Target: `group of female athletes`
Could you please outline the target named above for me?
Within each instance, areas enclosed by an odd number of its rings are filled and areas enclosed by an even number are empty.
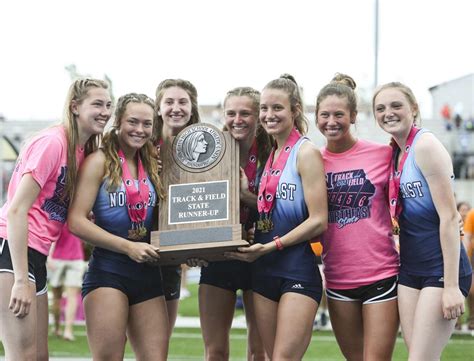
[[[438,360],[453,331],[458,317],[464,313],[464,300],[471,285],[472,269],[460,240],[458,218],[453,191],[452,162],[446,150],[430,131],[421,128],[419,106],[410,88],[398,82],[381,85],[374,93],[372,107],[376,123],[393,138],[388,146],[356,138],[350,129],[357,121],[356,83],[349,75],[337,74],[319,93],[316,100],[316,124],[327,144],[320,150],[306,137],[308,124],[299,87],[291,75],[286,74],[269,82],[261,92],[247,86],[228,91],[223,104],[224,129],[240,143],[240,220],[249,237],[250,245],[225,254],[229,261],[188,260],[190,265],[202,265],[199,292],[199,306],[206,360],[229,360],[229,334],[238,290],[242,289],[248,330],[248,360],[301,360],[311,341],[313,323],[324,289],[311,242],[319,239],[323,247],[325,287],[332,326],[341,351],[347,360],[391,360],[400,323],[410,360]],[[196,89],[188,80],[166,79],[157,86],[155,101],[144,94],[127,93],[113,106],[107,83],[94,79],[78,79],[70,86],[62,123],[38,133],[23,147],[10,182],[7,201],[0,212],[0,337],[8,360],[48,360],[48,307],[45,264],[52,243],[57,240],[66,220],[71,232],[95,246],[82,286],[89,344],[94,360],[122,360],[128,339],[138,360],[165,360],[177,313],[181,275],[180,266],[159,267],[159,250],[149,243],[157,207],[164,193],[160,178],[159,148],[163,141],[176,135],[188,125],[200,122]],[[102,134],[114,107],[115,112],[111,129]],[[400,239],[400,254],[395,246],[394,234]]]

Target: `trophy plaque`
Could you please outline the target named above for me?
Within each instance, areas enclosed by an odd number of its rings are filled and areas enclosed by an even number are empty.
[[[159,212],[159,230],[151,233],[151,243],[159,248],[160,256],[160,264],[164,265],[185,263],[188,258],[199,258],[209,261],[224,260],[223,253],[249,244],[242,237],[240,221],[239,199],[240,181],[238,142],[227,132],[222,132],[210,124],[199,123],[188,126],[161,146],[160,153],[163,169],[161,178],[165,192],[165,199],[161,202]]]

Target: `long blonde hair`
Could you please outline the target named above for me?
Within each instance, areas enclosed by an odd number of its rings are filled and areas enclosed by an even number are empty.
[[[109,86],[107,82],[98,79],[82,78],[74,81],[70,86],[65,103],[63,119],[62,123],[66,131],[67,145],[67,170],[66,175],[65,190],[63,195],[64,199],[71,199],[74,193],[77,177],[76,149],[79,143],[79,137],[77,119],[77,115],[74,114],[72,108],[73,103],[80,104],[87,98],[89,90],[93,88],[102,88],[108,90]],[[100,134],[94,134],[89,138],[85,144],[84,149],[86,156],[94,151],[98,148],[102,135]]]
[[[119,98],[115,112],[115,117],[114,122],[110,130],[105,134],[101,145],[101,149],[104,153],[106,157],[105,164],[105,174],[104,178],[108,178],[107,190],[110,192],[119,188],[122,182],[122,166],[118,156],[118,151],[120,147],[117,133],[121,126],[121,122],[129,103],[142,103],[150,106],[153,111],[153,122],[156,122],[156,114],[153,100],[144,94],[130,93]],[[163,199],[163,189],[161,181],[158,174],[158,164],[156,160],[156,150],[150,138],[143,147],[138,150],[139,155],[145,169],[159,197]]]

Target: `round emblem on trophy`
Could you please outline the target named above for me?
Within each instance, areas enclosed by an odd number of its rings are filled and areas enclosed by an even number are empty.
[[[176,137],[173,144],[173,155],[177,164],[182,168],[191,172],[201,172],[211,168],[219,162],[223,155],[225,148],[225,140],[220,130],[209,124],[204,124],[194,124],[189,126],[180,132]]]

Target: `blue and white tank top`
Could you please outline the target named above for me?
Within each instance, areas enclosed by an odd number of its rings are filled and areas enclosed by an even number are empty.
[[[100,186],[98,194],[92,210],[95,218],[95,224],[110,233],[128,239],[128,230],[131,229],[131,221],[129,217],[126,205],[126,192],[122,182],[119,188],[110,192],[107,189],[108,179],[105,179]],[[138,263],[134,261],[126,255],[99,247],[95,247],[89,264],[89,268],[96,268],[101,270],[118,274],[134,279],[140,279],[144,276],[143,272],[148,273],[159,273],[159,267],[151,267],[143,263]],[[152,224],[153,209],[157,202],[157,196],[153,185],[148,177],[149,193],[148,208],[145,226],[148,231],[145,239],[141,241],[149,243]],[[138,180],[135,180],[135,185],[138,186]]]
[[[275,236],[282,236],[295,228],[308,218],[308,211],[306,206],[301,178],[297,169],[297,156],[300,148],[303,143],[309,139],[301,138],[292,149],[279,181],[277,189],[275,202],[272,214],[272,218],[274,229],[266,234],[256,230],[255,239],[256,242],[264,244],[272,241]],[[300,243],[286,248],[281,251],[276,250],[265,255],[256,260],[254,264],[254,272],[258,275],[262,274],[287,278],[296,280],[307,281],[313,280],[317,271],[317,265],[315,256],[311,249],[309,241],[305,241]]]
[[[415,158],[415,146],[421,135],[429,131],[422,128],[416,135],[403,168],[400,184],[400,190],[403,209],[399,219],[400,229],[400,248],[401,270],[414,275],[427,276],[443,276],[443,258],[440,240],[440,220],[432,199],[428,184],[417,164]],[[461,252],[459,267],[459,277],[470,274],[471,270],[465,250],[459,241]],[[452,188],[445,191],[453,191]]]

